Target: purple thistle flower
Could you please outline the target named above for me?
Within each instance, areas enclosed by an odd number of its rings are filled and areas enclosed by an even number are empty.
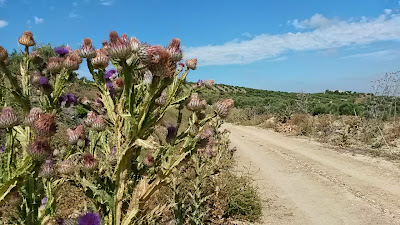
[[[116,70],[112,69],[108,71],[107,72],[105,76],[105,79],[109,79],[113,77],[114,74],[116,74]]]
[[[106,86],[109,91],[111,96],[114,96],[115,92],[115,88],[114,87],[113,82],[109,81],[107,81]]]
[[[5,151],[5,147],[0,147],[0,153],[4,153]]]
[[[62,105],[63,103],[66,104],[68,100],[67,96],[63,95],[61,95],[58,99],[59,104]]]
[[[95,213],[86,213],[85,215],[81,216],[78,220],[78,225],[100,225],[101,222],[99,214]]]
[[[42,205],[46,205],[48,200],[48,199],[49,198],[45,197],[41,199],[41,203]]]
[[[42,85],[48,85],[49,83],[49,79],[46,77],[42,76],[39,81],[40,85],[44,86]]]
[[[63,56],[69,53],[70,52],[70,48],[66,46],[60,46],[55,48],[54,49],[54,50],[58,55]]]
[[[90,145],[90,140],[87,138],[85,138],[85,143],[86,147],[88,147],[89,149]]]
[[[66,97],[68,99],[68,103],[72,105],[76,105],[77,103],[77,99],[75,95],[73,94],[67,94]]]

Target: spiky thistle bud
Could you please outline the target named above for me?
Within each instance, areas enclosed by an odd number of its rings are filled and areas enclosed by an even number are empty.
[[[85,137],[85,131],[83,125],[80,125],[74,129],[70,129],[69,127],[66,131],[67,132],[68,142],[73,145],[78,143],[79,140],[83,140]]]
[[[96,52],[96,58],[95,56],[92,60],[92,64],[94,69],[104,69],[108,66],[109,62],[109,58],[106,53],[104,49],[97,49]]]
[[[143,83],[147,85],[151,85],[152,84],[153,76],[150,70],[147,70],[144,75],[143,79]]]
[[[28,47],[35,45],[35,42],[33,38],[33,34],[29,31],[25,31],[21,37],[20,37],[18,41],[20,44],[25,46]]]
[[[132,37],[130,40],[130,43],[132,52],[137,53],[139,49],[140,43],[136,37]]]
[[[98,165],[98,160],[94,158],[94,156],[90,153],[87,152],[82,155],[83,159],[82,160],[82,166],[83,170],[88,172],[92,171],[96,169]]]
[[[149,46],[145,44],[144,44],[142,45],[141,45],[138,52],[138,56],[141,61],[146,64],[159,63],[157,62],[164,61],[170,58],[170,55],[167,50],[162,47],[157,45]]]
[[[34,122],[43,114],[43,110],[41,108],[35,107],[33,108],[32,108],[25,118],[25,125],[29,126],[33,126]]]
[[[8,60],[8,53],[6,49],[4,49],[1,45],[0,48],[0,62],[4,62],[7,58]]]
[[[87,116],[84,122],[85,122],[85,124],[89,127],[91,127],[95,121],[97,117],[95,113],[96,112],[90,111],[87,114]]]
[[[120,77],[115,79],[114,78],[113,85],[116,92],[121,92],[123,90],[124,86],[124,79]]]
[[[103,116],[99,115],[98,115],[95,120],[94,120],[92,124],[92,128],[97,131],[103,131],[105,128],[105,122]]]
[[[197,64],[197,60],[196,58],[194,59],[190,59],[185,62],[187,63],[185,63],[188,68],[192,70],[196,70]]]
[[[227,99],[223,100],[216,102],[214,107],[217,114],[218,115],[222,118],[223,118],[227,117],[232,107],[233,109],[234,105],[234,101],[231,99]]]
[[[48,142],[48,138],[38,137],[29,145],[28,150],[28,154],[35,160],[40,161],[46,158],[50,155],[51,155],[51,148]]]
[[[189,101],[187,105],[187,109],[191,111],[199,111],[203,109],[204,109],[207,104],[204,100],[202,100],[198,97],[198,93],[192,93],[192,94]]]
[[[52,73],[56,73],[60,72],[63,67],[63,59],[62,59],[58,57],[50,57],[47,64],[47,70],[51,72]]]
[[[107,52],[109,57],[115,59],[126,59],[130,56],[131,52],[131,44],[129,39],[127,35],[125,34],[120,37],[118,36],[117,32],[113,31],[111,31],[109,36],[110,40],[108,44]]]
[[[45,161],[42,165],[39,172],[39,176],[41,176],[43,178],[50,178],[54,176],[54,164],[53,160],[45,160]]]
[[[35,130],[39,135],[44,136],[51,136],[55,134],[57,130],[57,127],[54,115],[46,113],[46,114],[41,115],[34,123],[33,126]]]
[[[70,54],[74,55],[79,65],[80,64],[83,62],[82,56],[81,58],[79,51],[80,50],[75,50]]]
[[[169,53],[171,57],[172,61],[177,62],[181,60],[182,58],[182,52],[180,48],[180,40],[176,38],[174,38],[170,43],[170,44],[167,48],[167,50]]]
[[[59,164],[57,168],[58,173],[60,173],[62,175],[70,175],[74,173],[76,168],[76,164],[74,160],[72,159],[67,159],[59,163]]]
[[[83,41],[83,45],[79,51],[79,53],[82,58],[86,58],[90,59],[96,57],[96,51],[93,47],[92,44],[92,40],[89,38],[85,38]]]
[[[148,153],[145,157],[144,155],[143,161],[144,165],[148,166],[146,167],[150,167],[154,166],[155,161],[153,156],[149,154]]]
[[[166,92],[164,90],[161,94],[161,96],[156,100],[156,104],[160,106],[165,106],[167,101],[168,96]]]
[[[4,107],[1,112],[0,117],[0,128],[4,128],[3,129],[7,128],[11,128],[17,125],[18,125],[18,119],[16,114],[13,108],[9,107]]]
[[[78,70],[79,68],[79,56],[78,56],[74,53],[69,53],[65,58],[63,62],[63,67],[70,71]]]
[[[211,80],[206,80],[204,81],[204,85],[208,88],[212,88],[214,86],[215,82],[213,79],[209,79]]]

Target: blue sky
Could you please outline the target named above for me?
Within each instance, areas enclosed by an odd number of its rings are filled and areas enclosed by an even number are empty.
[[[93,39],[95,46],[101,47],[101,41],[108,39],[108,31],[115,30],[121,34],[126,33],[130,36],[136,36],[140,41],[152,44],[167,45],[172,38],[177,37],[181,39],[186,58],[198,57],[199,61],[198,69],[190,74],[190,80],[205,79],[215,79],[217,83],[222,83],[270,90],[318,92],[328,89],[338,90],[370,91],[371,81],[377,79],[386,72],[392,72],[400,69],[400,6],[398,0],[302,0],[250,0],[246,1],[226,0],[179,1],[155,0],[142,1],[114,0],[0,0],[0,44],[9,50],[22,48],[17,44],[17,38],[26,30],[33,31],[37,43],[68,44],[73,48],[78,48],[83,38],[88,37]],[[89,76],[83,64],[79,72],[83,76]]]

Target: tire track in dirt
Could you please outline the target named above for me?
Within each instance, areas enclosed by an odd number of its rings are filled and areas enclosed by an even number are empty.
[[[398,166],[390,162],[363,156],[353,156],[346,154],[341,154],[318,143],[295,137],[288,137],[278,133],[254,127],[235,126],[227,123],[224,127],[231,131],[232,146],[237,146],[238,150],[237,158],[240,166],[248,169],[252,172],[256,172],[254,176],[258,185],[265,204],[264,213],[264,224],[400,224],[400,171]]]

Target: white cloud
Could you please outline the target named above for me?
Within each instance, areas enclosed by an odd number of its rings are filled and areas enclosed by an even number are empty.
[[[4,20],[0,20],[0,28],[3,28],[7,26],[8,24],[8,22]]]
[[[78,16],[75,11],[71,11],[68,15],[69,18],[74,18],[78,17]]]
[[[220,45],[212,45],[196,47],[189,47],[185,48],[185,58],[198,58],[200,66],[211,65],[246,64],[261,60],[278,57],[290,51],[299,51],[322,50],[331,48],[348,47],[382,41],[395,40],[400,40],[400,14],[383,14],[375,18],[368,18],[364,17],[358,20],[352,19],[347,21],[334,19],[328,19],[321,15],[317,14],[307,20],[293,22],[299,26],[311,29],[304,32],[277,34],[276,35],[264,34],[258,35],[251,39],[238,42],[230,42]]]
[[[35,24],[40,24],[44,22],[44,19],[42,18],[40,18],[36,16],[34,16],[34,20]]]
[[[104,6],[109,6],[113,4],[114,0],[100,0],[100,4]]]
[[[283,61],[288,59],[289,58],[285,56],[281,56],[281,57],[274,58],[266,61],[270,62],[276,62]]]
[[[386,60],[391,59],[398,58],[399,54],[399,51],[397,50],[379,50],[381,51],[376,51],[372,52],[355,54],[347,56],[342,57],[342,59],[346,59],[355,58],[365,59],[367,58],[376,60],[377,59]]]
[[[243,36],[247,38],[250,38],[254,36],[249,33],[249,32],[245,32],[241,34]]]

